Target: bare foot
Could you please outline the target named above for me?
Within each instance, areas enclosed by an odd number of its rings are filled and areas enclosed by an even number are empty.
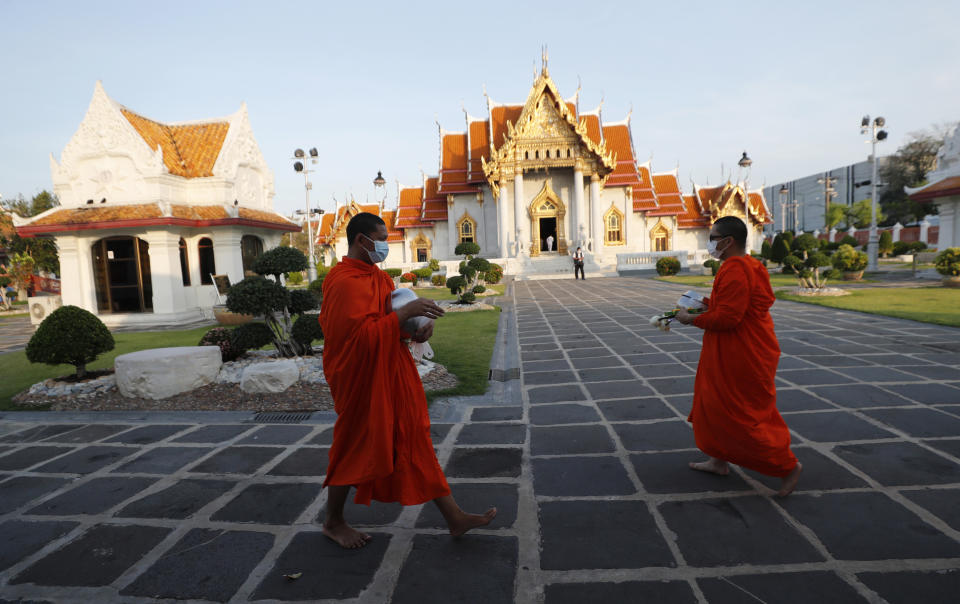
[[[730,471],[728,463],[719,459],[711,457],[708,461],[702,462],[689,462],[689,468],[696,470],[716,474],[722,476],[728,475]]]
[[[342,547],[348,549],[356,549],[365,546],[371,538],[370,536],[354,529],[345,523],[329,526],[324,524],[322,528],[322,533],[337,543]]]
[[[782,479],[782,485],[777,494],[778,497],[785,497],[792,493],[797,486],[802,470],[802,465],[798,462],[794,469],[791,472],[791,473]]]
[[[496,507],[488,509],[483,515],[462,513],[454,520],[448,523],[450,534],[455,537],[460,536],[472,529],[487,525],[493,520],[497,513]]]

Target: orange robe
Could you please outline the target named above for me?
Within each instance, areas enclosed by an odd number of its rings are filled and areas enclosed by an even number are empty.
[[[320,321],[324,335],[323,370],[334,400],[337,414],[325,485],[352,485],[356,487],[355,503],[369,505],[371,499],[414,506],[451,493],[438,461],[430,438],[430,423],[424,390],[411,354],[402,339],[397,316],[391,309],[392,279],[375,265],[345,257],[327,275],[323,284],[323,300]]]
[[[693,324],[704,329],[702,348],[695,382],[693,406],[687,421],[692,421],[697,447],[707,454],[770,476],[785,477],[796,466],[797,460],[790,449],[790,433],[776,406],[775,377],[780,351],[769,309],[775,300],[767,271],[761,263],[751,257],[732,257],[724,261],[715,279],[707,311],[695,318]]]

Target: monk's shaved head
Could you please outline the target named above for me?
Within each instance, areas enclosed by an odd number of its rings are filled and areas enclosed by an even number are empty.
[[[712,230],[715,235],[723,237],[729,236],[733,238],[737,246],[741,248],[745,248],[747,239],[747,228],[744,222],[739,218],[732,216],[720,217],[715,221]]]
[[[354,216],[349,222],[346,229],[348,245],[353,245],[358,235],[362,234],[369,237],[378,232],[380,224],[385,226],[385,222],[378,216],[371,213],[363,212]]]

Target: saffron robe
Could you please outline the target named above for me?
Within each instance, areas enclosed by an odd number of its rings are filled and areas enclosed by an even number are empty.
[[[330,270],[323,283],[323,302],[319,320],[324,334],[323,368],[335,405],[337,415],[325,485],[356,486],[355,503],[369,505],[371,499],[408,505],[420,504],[451,493],[438,461],[430,437],[430,423],[424,390],[411,354],[403,341],[397,315],[391,309],[392,279],[377,266],[346,257]]]
[[[706,454],[771,476],[784,477],[794,469],[798,461],[790,449],[791,435],[776,407],[775,374],[779,360],[780,350],[769,309],[775,300],[766,268],[759,261],[747,256],[725,259],[715,278],[707,310],[694,319],[693,324],[704,330],[701,353],[695,381],[693,406],[687,421],[692,422],[697,446]]]

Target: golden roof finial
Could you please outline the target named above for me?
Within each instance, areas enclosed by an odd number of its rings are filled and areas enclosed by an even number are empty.
[[[548,53],[547,46],[543,44],[542,49],[542,74],[547,76],[548,72]]]

